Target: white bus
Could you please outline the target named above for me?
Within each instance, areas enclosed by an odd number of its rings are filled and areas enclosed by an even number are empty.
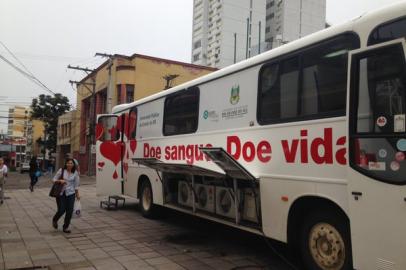
[[[102,195],[125,195],[139,198],[141,211],[145,217],[152,216],[159,205],[288,243],[297,248],[307,269],[405,270],[406,266],[406,136],[405,128],[406,102],[405,38],[406,34],[406,1],[398,4],[365,15],[342,25],[332,27],[192,81],[132,103],[116,106],[111,115],[99,115],[96,131],[97,139],[97,194]]]

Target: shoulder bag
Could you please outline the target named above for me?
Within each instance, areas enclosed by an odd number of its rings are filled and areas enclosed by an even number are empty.
[[[49,193],[49,196],[55,198],[60,196],[60,192],[61,193],[63,188],[63,184],[62,184],[58,182],[54,182]],[[63,179],[64,169],[62,169],[62,171],[60,179]]]

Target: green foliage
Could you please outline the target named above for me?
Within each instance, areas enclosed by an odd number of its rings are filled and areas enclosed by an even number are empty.
[[[35,119],[43,121],[47,140],[43,141],[41,139],[41,144],[44,144],[46,148],[52,153],[56,153],[57,135],[57,131],[58,117],[62,115],[66,112],[71,108],[68,98],[59,93],[54,96],[41,94],[39,97],[32,100],[31,108],[32,110],[31,115],[31,119]]]

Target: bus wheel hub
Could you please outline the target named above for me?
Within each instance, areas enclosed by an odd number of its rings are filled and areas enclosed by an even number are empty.
[[[145,187],[143,191],[143,195],[142,200],[143,207],[145,210],[149,210],[149,209],[151,205],[151,192],[149,187]]]
[[[325,223],[318,223],[311,229],[309,237],[309,246],[313,259],[317,264],[321,268],[325,270],[335,270],[341,269],[344,264],[345,260],[345,247],[344,242],[340,234],[332,225]]]

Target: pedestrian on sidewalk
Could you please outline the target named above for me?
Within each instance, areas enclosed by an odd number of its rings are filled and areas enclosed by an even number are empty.
[[[69,158],[65,162],[64,168],[59,169],[53,179],[53,182],[57,182],[64,185],[60,196],[56,197],[57,211],[53,218],[52,223],[53,226],[56,230],[58,227],[58,221],[63,214],[65,214],[63,229],[63,232],[68,233],[72,232],[68,229],[70,224],[74,208],[75,199],[80,200],[79,190],[78,189],[80,181],[79,177],[74,160]]]
[[[38,180],[40,169],[38,165],[37,158],[36,156],[33,156],[30,161],[29,165],[30,165],[29,173],[30,179],[30,184],[29,188],[31,192],[33,192],[35,184],[39,181]]]
[[[3,204],[4,200],[4,186],[6,179],[8,175],[8,169],[6,165],[4,164],[4,160],[1,156],[0,158],[0,204]]]
[[[69,153],[65,155],[65,159],[71,159],[74,161],[76,168],[76,172],[77,170],[79,177],[80,175],[80,166],[78,161],[74,158],[73,158],[72,154]]]

